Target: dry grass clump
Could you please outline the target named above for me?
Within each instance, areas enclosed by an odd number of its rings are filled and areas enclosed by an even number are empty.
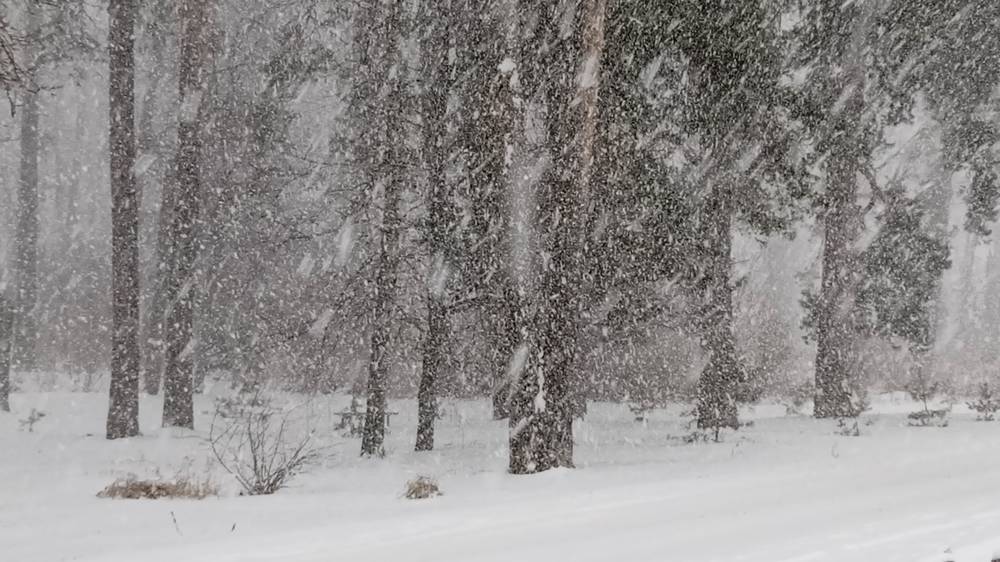
[[[215,484],[207,480],[203,481],[196,481],[189,478],[179,478],[173,481],[161,480],[140,480],[134,475],[129,475],[125,477],[117,479],[102,490],[96,495],[101,498],[124,499],[158,499],[167,498],[200,499],[219,494],[219,489]]]
[[[432,478],[424,476],[418,476],[416,479],[408,481],[406,486],[405,497],[409,499],[425,499],[437,496],[442,495],[437,482]]]

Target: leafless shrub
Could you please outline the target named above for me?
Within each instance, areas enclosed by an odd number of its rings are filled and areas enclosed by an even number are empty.
[[[311,431],[297,436],[290,427],[289,412],[282,412],[258,392],[238,400],[219,400],[210,430],[209,442],[212,452],[222,468],[234,476],[247,495],[265,495],[272,494],[286,485],[289,479],[300,472],[317,457],[317,450],[312,446]]]
[[[425,499],[437,496],[442,495],[437,482],[432,478],[424,476],[420,476],[407,482],[405,496],[408,499]]]
[[[219,491],[217,486],[209,480],[198,481],[190,478],[180,478],[171,481],[161,480],[140,480],[134,473],[125,477],[117,479],[102,490],[96,495],[101,498],[124,499],[155,499],[170,498],[203,499],[209,496],[218,495]]]
[[[36,423],[46,416],[46,413],[33,408],[32,408],[27,418],[19,420],[20,429],[23,431],[32,432]]]

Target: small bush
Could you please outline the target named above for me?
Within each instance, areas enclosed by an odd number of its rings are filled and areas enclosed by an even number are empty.
[[[422,476],[416,478],[407,482],[405,496],[408,499],[425,499],[441,495],[442,494],[436,481],[430,477]]]
[[[201,499],[219,494],[218,487],[208,480],[199,482],[188,478],[180,478],[173,481],[153,480],[140,480],[134,475],[128,475],[111,483],[96,495],[101,498],[124,499],[154,499],[170,498]]]
[[[924,369],[918,369],[906,386],[905,389],[912,399],[922,404],[923,410],[918,411],[908,414],[908,425],[922,427],[931,426],[946,427],[948,423],[947,416],[951,408],[939,409],[933,409],[929,408],[930,401],[947,388],[940,381],[936,380]]]
[[[1000,411],[1000,398],[997,397],[995,391],[988,382],[981,382],[978,388],[978,396],[976,401],[967,403],[968,407],[977,412],[976,421],[993,421],[997,411]]]

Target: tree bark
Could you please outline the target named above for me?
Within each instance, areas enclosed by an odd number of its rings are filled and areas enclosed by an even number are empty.
[[[465,98],[459,111],[464,112],[461,136],[464,151],[468,158],[468,198],[472,202],[471,217],[467,226],[472,248],[463,265],[468,287],[480,301],[478,312],[487,333],[485,365],[492,373],[493,417],[498,420],[508,418],[511,387],[507,374],[511,359],[521,339],[520,307],[521,303],[511,270],[512,185],[510,169],[514,153],[512,137],[523,116],[514,109],[514,86],[517,72],[506,60],[509,54],[512,60],[519,47],[518,34],[521,30],[517,0],[506,0],[499,11],[490,0],[471,0],[465,5],[466,27],[460,35],[465,46],[460,52],[465,55],[456,74],[464,77]]]
[[[384,457],[385,415],[387,408],[386,386],[389,366],[388,347],[391,339],[392,327],[392,309],[395,304],[397,289],[397,276],[401,220],[399,210],[402,189],[401,178],[394,172],[385,184],[380,250],[380,263],[376,274],[374,302],[373,306],[366,411],[362,443],[362,455]]]
[[[842,61],[838,61],[843,67],[836,91],[843,100],[843,105],[832,114],[834,128],[830,133],[833,137],[827,163],[827,188],[824,196],[822,270],[820,293],[816,304],[815,321],[817,348],[815,367],[816,394],[814,404],[814,417],[821,418],[857,416],[858,412],[852,397],[854,376],[852,361],[856,337],[853,316],[853,280],[857,258],[855,246],[860,232],[860,208],[857,202],[857,178],[862,163],[868,156],[866,143],[861,139],[865,83],[864,51],[874,14],[876,2],[868,2],[863,6]],[[834,2],[823,8],[838,11],[844,9]]]
[[[573,445],[572,424],[574,409],[570,395],[571,376],[577,353],[577,338],[584,302],[580,295],[586,283],[588,243],[585,227],[588,223],[593,155],[597,118],[597,99],[606,12],[606,0],[582,0],[578,5],[577,24],[578,47],[562,46],[566,51],[553,54],[553,60],[542,63],[556,73],[545,80],[545,98],[548,105],[548,141],[553,160],[543,180],[544,195],[539,210],[546,251],[537,304],[538,310],[533,321],[528,362],[520,377],[512,400],[509,471],[515,474],[534,473],[552,468],[572,466]],[[555,27],[559,8],[553,3],[554,13],[541,15],[546,24]],[[544,30],[553,37],[554,28]]]
[[[825,205],[821,287],[816,312],[817,351],[815,371],[816,393],[813,415],[818,418],[855,416],[851,397],[849,357],[854,337],[851,324],[850,279],[854,273],[852,266],[855,260],[854,244],[857,236],[857,218],[860,211],[856,204],[856,168],[848,154],[843,154],[849,147],[841,146],[831,153]]]
[[[13,312],[8,305],[4,296],[0,293],[0,411],[5,412],[10,412],[10,406],[9,400],[11,387],[10,380],[11,347],[11,343],[13,335],[13,324],[14,316]]]
[[[20,130],[20,175],[17,194],[18,207],[15,238],[16,308],[13,360],[16,367],[22,370],[31,371],[37,367],[37,302],[38,284],[39,194],[38,190],[39,174],[39,85],[37,81],[38,39],[41,18],[40,7],[29,3],[27,7],[28,20],[24,70],[25,74]]]
[[[134,52],[135,0],[110,0],[109,5],[109,75],[110,165],[112,208],[112,274],[113,324],[110,397],[107,425],[107,439],[114,439],[138,435],[139,345],[138,201],[134,175],[135,154],[134,107]]]
[[[203,109],[206,105],[205,67],[211,56],[206,35],[211,15],[211,3],[207,0],[184,0],[179,10],[182,29],[179,71],[179,91],[178,152],[176,158],[176,181],[170,185],[177,190],[170,216],[169,243],[173,251],[167,281],[171,300],[166,303],[164,373],[163,386],[164,398],[162,426],[193,428],[194,361],[193,306],[196,293],[194,268],[198,257],[197,233],[201,196]]]
[[[437,385],[444,361],[449,327],[447,306],[438,295],[428,295],[428,321],[423,350],[422,372],[418,390],[418,424],[415,451],[432,451],[434,444],[434,423],[438,413],[437,400]]]
[[[443,366],[449,334],[448,279],[450,260],[448,255],[449,197],[446,173],[448,155],[447,144],[447,132],[448,100],[451,88],[449,57],[451,3],[447,0],[431,0],[425,5],[428,27],[424,55],[427,61],[424,74],[427,79],[424,114],[426,120],[425,149],[428,171],[428,192],[427,241],[431,262],[427,282],[427,323],[423,349],[422,371],[418,389],[418,422],[415,450],[420,451],[432,450],[434,443],[434,423],[437,416],[437,386]]]
[[[697,419],[698,427],[717,429],[725,427],[737,429],[739,425],[736,401],[736,394],[741,375],[740,367],[736,354],[733,326],[733,289],[731,281],[732,263],[732,191],[720,185],[714,185],[703,210],[707,223],[702,236],[709,249],[702,284],[703,294],[707,302],[700,321],[708,357],[708,362],[699,380],[698,390]]]
[[[405,134],[402,128],[402,101],[404,93],[401,77],[391,69],[397,60],[402,6],[401,0],[382,0],[381,7],[373,3],[366,16],[375,30],[365,30],[363,26],[354,30],[361,35],[358,46],[366,72],[359,77],[357,96],[367,96],[356,101],[363,109],[361,116],[369,118],[378,134],[363,140],[360,152],[365,170],[367,186],[373,193],[378,183],[383,186],[381,233],[372,311],[366,411],[361,450],[363,456],[384,456],[385,419],[387,409],[386,386],[389,367],[389,347],[393,325],[393,314],[397,293],[397,276],[401,230],[400,204],[403,188],[403,158]],[[380,96],[369,95],[379,91],[386,92]],[[378,88],[378,84],[386,83],[387,87]],[[372,144],[374,140],[382,145]]]

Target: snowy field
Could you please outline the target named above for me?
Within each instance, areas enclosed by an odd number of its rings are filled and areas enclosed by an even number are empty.
[[[212,464],[205,438],[213,409],[211,397],[199,396],[197,433],[159,430],[160,403],[146,396],[142,402],[142,438],[110,442],[103,439],[106,399],[103,393],[33,393],[13,395],[13,413],[0,415],[0,560],[13,562],[100,561],[188,562],[473,561],[787,561],[988,561],[1000,547],[1000,423],[975,422],[965,410],[956,410],[949,427],[908,428],[904,414],[915,407],[889,395],[878,398],[858,437],[839,436],[835,422],[785,415],[783,406],[761,406],[743,413],[755,423],[718,443],[686,444],[681,437],[689,433],[680,407],[655,412],[646,424],[635,422],[625,405],[592,404],[587,419],[576,426],[578,468],[525,477],[506,475],[506,424],[491,419],[487,401],[448,401],[438,425],[437,451],[412,453],[415,402],[396,401],[386,460],[358,459],[359,442],[334,430],[333,412],[347,406],[347,396],[297,400],[317,429],[323,459],[273,497],[240,497],[233,479]],[[222,497],[203,500],[100,500],[95,494],[116,478],[130,473],[143,477],[184,475],[210,477],[222,487]],[[406,480],[424,474],[438,479],[444,496],[418,502],[401,497]],[[47,414],[29,432],[19,424],[34,408]]]

